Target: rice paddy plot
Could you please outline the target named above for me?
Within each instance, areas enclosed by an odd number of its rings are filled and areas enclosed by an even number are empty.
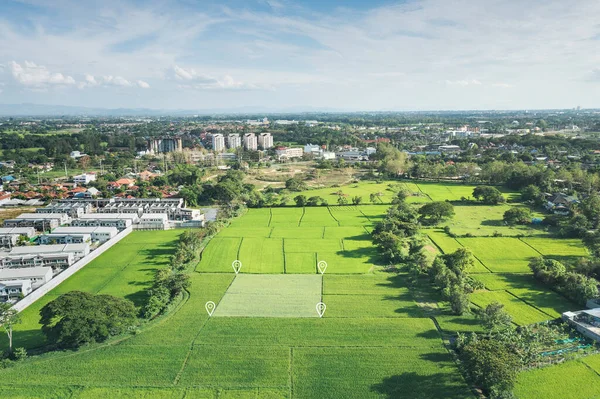
[[[233,220],[231,225],[237,227],[269,227],[269,223],[271,219],[271,212],[269,208],[251,208],[253,209],[248,209],[247,213],[242,217]]]
[[[339,397],[339,392],[344,392],[344,398],[376,398],[409,397],[413,399],[425,399],[441,397],[455,399],[471,398],[472,395],[449,355],[439,343],[436,347],[418,349],[394,348],[293,348],[293,357],[292,378],[295,383],[294,396],[315,399]]]
[[[212,317],[318,317],[315,307],[321,300],[322,277],[318,275],[243,275],[239,274],[235,279],[219,303]]]
[[[464,246],[456,239],[447,235],[446,233],[437,231],[428,231],[427,233],[432,242],[439,248],[441,249],[444,254],[448,254],[454,252]],[[473,263],[473,267],[470,271],[470,273],[488,273],[491,271],[485,267],[479,259],[477,259],[476,254],[472,254],[476,256],[474,256]]]
[[[339,224],[330,213],[327,207],[305,207],[304,212],[300,225],[302,227],[311,227],[319,226],[317,227],[339,226]]]
[[[365,248],[360,250],[348,251],[329,252],[325,251],[317,252],[317,261],[326,261],[328,265],[327,274],[335,274],[340,273],[344,274],[355,273],[368,273],[375,266],[374,262],[377,260],[378,254],[376,248],[372,247],[370,248]]]
[[[340,226],[360,226],[365,224],[369,224],[372,222],[355,206],[338,206],[334,207],[328,207],[334,217],[339,223]]]
[[[318,346],[327,347],[337,347],[346,346],[361,347],[365,346],[429,348],[441,344],[440,337],[431,319],[427,318],[404,319],[400,318],[329,318],[326,310],[324,318],[262,318],[212,317],[202,330],[202,337],[199,341],[202,345],[259,346],[268,343],[275,346],[312,347]]]
[[[486,289],[491,291],[529,288],[529,287],[538,285],[531,273],[518,274],[514,273],[481,273],[473,276],[477,280],[483,283]]]
[[[320,227],[282,227],[278,226],[274,227],[271,233],[270,238],[293,238],[308,239],[317,240],[323,238],[324,230],[326,228]]]
[[[356,226],[345,226],[341,227],[324,227],[324,234],[323,238],[328,239],[340,239],[345,238],[359,240],[366,240],[370,241],[371,237],[368,231],[364,227]]]
[[[323,293],[326,295],[372,295],[379,296],[392,295],[397,292],[397,288],[407,288],[408,275],[405,281],[402,275],[398,275],[390,276],[383,274],[349,275],[332,275],[326,273],[323,277]]]
[[[497,273],[526,273],[530,271],[528,265],[531,260],[540,256],[537,252],[517,238],[498,237],[492,238],[461,238],[457,239],[462,245],[472,250],[473,254],[490,270]]]
[[[243,265],[240,273],[284,273],[283,239],[277,238],[243,238],[240,248],[239,255],[239,259]]]
[[[574,303],[553,291],[551,291],[547,288],[536,284],[526,288],[509,289],[508,292],[545,313],[554,318],[560,318],[562,313],[572,310],[577,310],[580,306]]]
[[[219,236],[212,238],[202,253],[201,261],[196,268],[197,271],[208,272],[233,272],[231,265],[239,256],[239,250],[242,242],[242,238],[231,238]]]
[[[284,238],[284,249],[286,253],[303,252],[334,252],[343,250],[341,239],[304,239]]]
[[[344,250],[349,251],[354,251],[359,250],[370,249],[374,248],[372,242],[367,240],[361,240],[345,239],[343,240],[342,241]]]
[[[301,218],[303,213],[303,208],[293,207],[288,207],[284,208],[271,208],[271,212],[270,227],[298,227]]]
[[[315,252],[305,252],[291,253],[285,252],[285,272],[288,274],[317,274],[317,258]]]
[[[597,358],[598,355],[586,357],[583,361],[575,360],[565,362],[559,365],[529,370],[520,373],[514,391],[515,395],[521,399],[537,399],[541,398],[550,399],[570,399],[593,398],[600,397],[600,384],[598,381],[599,376],[596,372],[585,365],[591,363],[589,359]]]
[[[424,317],[423,313],[418,307],[407,290],[400,290],[396,289],[384,295],[323,295],[323,301],[327,306],[327,317],[346,318],[353,317],[369,317],[373,318],[384,317],[390,318],[397,317],[405,318],[416,317]]]
[[[588,252],[580,239],[561,239],[541,237],[526,237],[521,239],[524,242],[532,247],[542,255],[559,260],[567,259],[574,260],[580,257],[588,256]]]
[[[87,387],[73,397],[80,399],[104,399],[108,397],[112,399],[145,399],[149,398],[164,399],[180,399],[187,395],[187,389],[167,388],[117,388],[113,387],[107,388]],[[213,399],[213,392],[209,390],[204,392],[206,396],[202,397],[208,399]]]
[[[242,238],[270,238],[273,228],[271,227],[262,227],[236,226],[233,228],[227,228],[220,232],[218,237],[223,238],[227,237]]]
[[[470,296],[470,300],[479,307],[483,308],[493,302],[499,302],[504,305],[504,309],[511,315],[513,322],[519,325],[527,325],[548,320],[554,318],[527,304],[527,303],[505,291],[477,291]]]
[[[472,198],[472,194],[475,186],[469,185],[465,185],[454,183],[448,183],[438,182],[434,183],[422,182],[415,184],[419,187],[420,191],[427,195],[434,201],[443,201],[447,200],[452,201],[456,201],[461,200],[462,197],[467,198]]]
[[[372,225],[383,220],[389,208],[388,204],[384,206],[380,205],[370,205],[368,206],[360,206],[359,209],[369,220]]]
[[[179,383],[184,386],[223,387],[228,389],[238,387],[242,388],[257,387],[287,387],[289,378],[288,372],[290,359],[290,349],[283,347],[264,345],[260,346],[196,345],[192,350]]]

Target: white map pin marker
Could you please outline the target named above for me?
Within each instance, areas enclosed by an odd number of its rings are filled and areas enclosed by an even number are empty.
[[[326,305],[322,302],[320,302],[316,305],[316,309],[318,314],[320,318],[322,318],[326,309]]]
[[[215,310],[216,306],[215,302],[209,301],[205,304],[205,308],[210,317],[212,316]]]
[[[317,267],[318,265],[318,269],[321,274],[324,274],[327,268],[327,262],[323,261],[319,261]]]
[[[242,262],[238,260],[236,260],[232,263],[232,267],[237,276],[242,266]]]

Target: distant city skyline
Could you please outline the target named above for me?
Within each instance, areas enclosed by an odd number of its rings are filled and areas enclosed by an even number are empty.
[[[229,110],[247,107],[268,110],[308,110],[331,109],[348,111],[371,110],[456,110],[581,108],[600,108],[600,23],[600,2],[593,0],[504,1],[444,0],[376,1],[296,1],[280,0],[186,1],[6,0],[0,3],[0,104],[28,103],[99,108],[144,108],[166,110]]]

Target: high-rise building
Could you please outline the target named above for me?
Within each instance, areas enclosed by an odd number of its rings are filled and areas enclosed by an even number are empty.
[[[173,152],[180,152],[183,150],[181,137],[163,137],[159,138],[153,138],[148,141],[148,150],[151,154],[155,154]]]
[[[221,134],[213,134],[212,137],[212,145],[213,151],[218,152],[222,152],[225,148],[225,139],[223,135]]]
[[[271,134],[269,133],[261,133],[258,137],[258,145],[264,150],[268,149],[273,147],[273,138]]]
[[[229,134],[227,137],[227,142],[228,148],[232,149],[237,148],[241,146],[241,139],[239,135],[237,134]]]
[[[246,150],[251,150],[256,151],[257,149],[257,138],[255,134],[253,133],[248,133],[244,134],[244,146]]]

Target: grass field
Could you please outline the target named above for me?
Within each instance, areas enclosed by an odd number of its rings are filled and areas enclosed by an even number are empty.
[[[109,344],[95,344],[76,351],[52,352],[17,363],[14,367],[0,370],[0,387],[6,395],[21,397],[94,398],[295,398],[474,398],[443,345],[440,333],[483,331],[474,315],[452,316],[449,306],[427,281],[412,282],[406,273],[385,271],[369,234],[375,223],[383,218],[388,205],[363,205],[338,207],[251,209],[210,241],[191,277],[190,293],[173,312],[136,333]],[[479,205],[459,211],[468,219],[452,221],[456,229],[472,230],[475,237],[454,239],[435,227],[425,230],[431,241],[446,254],[466,246],[477,258],[472,274],[486,286],[471,295],[473,306],[484,306],[494,301],[502,302],[518,326],[551,319],[576,306],[535,281],[527,265],[531,258],[543,255],[572,260],[586,252],[578,241],[551,239],[544,230],[527,237],[482,237],[489,227],[482,222],[496,219],[507,205],[491,211]],[[142,304],[154,270],[168,262],[178,231],[133,233],[26,311],[14,339],[17,346],[37,347],[44,344],[37,320],[40,307],[62,293],[75,289],[123,296]],[[515,393],[520,398],[600,397],[600,354],[556,366],[521,373]],[[412,192],[422,192],[418,200],[456,199],[471,195],[473,186],[428,183],[402,183]],[[385,198],[392,198],[395,190],[386,183],[367,182],[341,189],[351,195],[353,190],[383,190]],[[320,300],[328,306],[322,318],[318,317],[315,307]],[[230,263],[238,258],[243,264],[240,274],[235,275]],[[218,304],[211,318],[204,307],[208,300]],[[316,263],[323,259],[329,264],[324,275],[319,274]]]

